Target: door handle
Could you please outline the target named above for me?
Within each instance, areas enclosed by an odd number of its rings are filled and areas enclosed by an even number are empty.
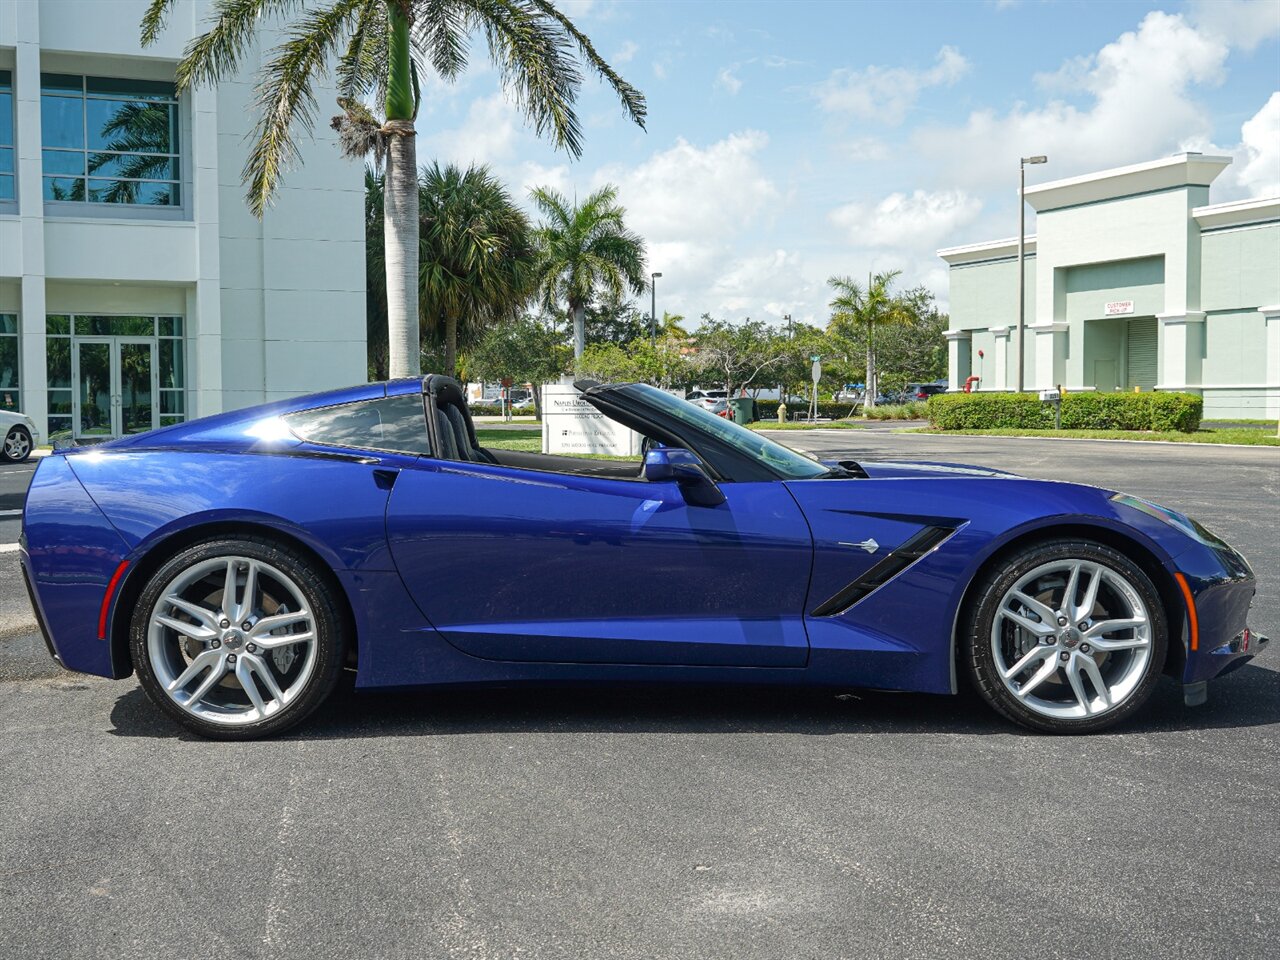
[[[399,471],[392,469],[379,468],[373,470],[373,474],[376,485],[381,489],[390,491],[393,487]]]

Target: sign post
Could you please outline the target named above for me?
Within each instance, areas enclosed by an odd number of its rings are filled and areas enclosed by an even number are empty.
[[[810,421],[817,421],[818,397],[818,385],[821,379],[822,372],[821,359],[820,355],[811,355],[812,366],[811,368],[812,388],[810,410],[809,417]]]
[[[1061,404],[1062,392],[1060,387],[1053,389],[1040,390],[1040,398],[1042,402],[1052,403],[1054,409],[1055,427],[1056,431],[1061,429]]]

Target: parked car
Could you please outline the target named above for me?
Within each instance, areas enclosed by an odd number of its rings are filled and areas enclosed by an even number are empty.
[[[205,737],[243,739],[279,733],[318,709],[350,666],[358,689],[531,682],[744,682],[957,693],[966,674],[977,694],[1002,716],[1036,730],[1070,734],[1101,730],[1134,716],[1166,673],[1182,684],[1187,704],[1203,702],[1208,682],[1245,664],[1268,643],[1246,624],[1256,579],[1245,558],[1193,519],[1143,499],[1091,486],[1027,479],[998,470],[937,463],[819,461],[648,385],[577,383],[583,403],[648,439],[643,464],[481,447],[458,382],[432,376],[359,386],[221,414],[42,458],[27,495],[18,557],[52,656],[70,670],[138,681],[159,710]]]
[[[696,403],[706,409],[710,409],[718,402],[727,400],[727,391],[723,390],[694,390],[686,395],[686,400]]]
[[[928,383],[909,383],[902,392],[903,402],[925,401],[931,396],[947,392],[949,384],[945,381],[936,381]]]
[[[26,461],[40,442],[40,435],[33,419],[21,413],[12,411],[0,411],[0,431],[3,431],[3,442],[0,446],[0,461],[8,463],[17,463]]]

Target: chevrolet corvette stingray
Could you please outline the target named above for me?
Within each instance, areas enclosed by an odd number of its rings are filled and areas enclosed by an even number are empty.
[[[20,553],[23,572],[49,652],[66,668],[113,679],[136,675],[158,708],[205,737],[250,738],[281,732],[320,708],[345,668],[364,689],[528,682],[671,681],[822,685],[951,694],[967,681],[1007,719],[1047,732],[1095,732],[1134,715],[1164,673],[1181,683],[1188,705],[1204,701],[1207,681],[1244,664],[1267,642],[1246,627],[1255,578],[1244,558],[1197,522],[1156,504],[1096,487],[1023,478],[998,470],[933,463],[820,462],[660,390],[640,384],[577,383],[584,403],[645,438],[642,463],[485,448],[478,442],[462,388],[448,377],[432,376],[366,385],[236,411],[52,455],[40,463],[26,497]]]

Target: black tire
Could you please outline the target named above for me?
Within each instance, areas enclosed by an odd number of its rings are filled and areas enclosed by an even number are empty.
[[[30,458],[33,446],[31,434],[26,427],[19,424],[11,427],[5,436],[4,441],[0,448],[0,459],[7,463],[19,463],[24,462]]]
[[[1159,594],[1146,573],[1123,553],[1101,543],[1078,539],[1050,539],[1026,546],[981,574],[963,617],[962,651],[975,687],[982,699],[1001,715],[1021,725],[1039,731],[1064,734],[1093,733],[1123,722],[1143,707],[1150,696],[1164,667],[1168,644],[1167,619]],[[1067,717],[1045,715],[1057,702],[1036,695],[1029,702],[1042,704],[1037,710],[1008,687],[997,664],[996,646],[1011,643],[1010,637],[1023,637],[1024,647],[1013,650],[1009,658],[1030,652],[1025,646],[1027,635],[1002,619],[1000,635],[994,633],[1001,603],[1023,578],[1052,563],[1078,561],[1102,566],[1128,583],[1145,607],[1148,626],[1145,666],[1135,650],[1123,686],[1125,695],[1092,715]],[[1104,668],[1108,657],[1116,657],[1112,668],[1122,667],[1124,652],[1106,653],[1091,648],[1072,623],[1059,627],[1056,620],[1054,626],[1064,636],[1034,641],[1045,645],[1046,657],[1032,666],[1047,666],[1049,660],[1063,658],[1059,663],[1090,651]],[[1062,696],[1072,696],[1064,672],[1043,682],[1067,687]],[[1086,694],[1096,692],[1096,683],[1085,688]],[[1062,700],[1063,709],[1070,709],[1070,699]],[[1119,604],[1124,596],[1111,590]]]
[[[338,585],[318,569],[315,563],[291,548],[262,537],[248,536],[210,539],[187,547],[171,558],[152,574],[137,600],[130,625],[130,647],[134,666],[145,692],[160,709],[187,728],[207,738],[225,740],[250,740],[276,735],[303,721],[331,695],[344,666],[347,641],[343,616],[333,594]],[[199,717],[179,706],[164,689],[152,660],[149,642],[152,613],[166,588],[185,572],[205,562],[234,557],[246,558],[273,567],[289,579],[311,608],[315,658],[303,688],[273,714],[252,722],[230,725]]]

